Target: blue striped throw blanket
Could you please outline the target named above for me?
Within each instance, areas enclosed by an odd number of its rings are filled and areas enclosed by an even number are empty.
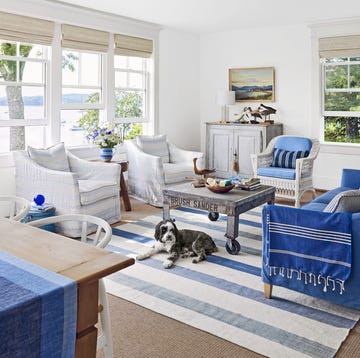
[[[76,282],[58,274],[51,272],[12,255],[0,249],[0,357],[5,358],[19,357],[34,358],[73,358],[75,349],[77,305],[77,287]]]
[[[351,213],[331,213],[318,212],[314,215],[313,211],[273,205],[268,205],[264,207],[263,217],[266,221],[264,231],[266,263],[270,271],[270,275],[281,275],[285,278],[303,280],[304,284],[323,285],[323,291],[327,292],[327,288],[334,290],[339,286],[339,294],[343,293],[345,280],[349,277],[351,270],[351,259],[352,255],[351,246]]]

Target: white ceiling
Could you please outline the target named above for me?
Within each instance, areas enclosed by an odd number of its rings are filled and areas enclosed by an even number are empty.
[[[299,24],[308,24],[360,17],[360,0],[354,0],[233,0],[102,0],[62,0],[56,2],[63,2],[137,19],[184,31],[196,33],[204,33],[230,31],[244,28]]]

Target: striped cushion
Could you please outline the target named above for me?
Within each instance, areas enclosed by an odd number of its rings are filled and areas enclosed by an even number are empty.
[[[137,144],[145,153],[160,157],[161,157],[163,163],[169,163],[169,151],[166,138],[166,135],[162,135],[152,136],[141,135],[136,137],[136,142]]]
[[[65,171],[69,172],[70,170],[67,156],[65,150],[64,143],[60,143],[45,149],[41,149],[35,148],[28,146],[28,151],[29,157],[35,161],[38,164],[46,168],[59,171]]]
[[[272,167],[289,168],[295,169],[296,167],[296,159],[303,158],[307,157],[309,155],[309,151],[288,151],[281,149],[275,148],[273,155],[273,160],[271,165]]]
[[[89,205],[87,204],[98,202],[98,201],[112,196],[116,196],[119,190],[119,185],[115,182],[110,181],[88,180],[79,180],[80,201],[82,205]]]
[[[340,193],[335,196],[325,208],[323,211],[332,213],[337,212],[342,212],[355,213],[360,212],[360,190],[348,190]]]

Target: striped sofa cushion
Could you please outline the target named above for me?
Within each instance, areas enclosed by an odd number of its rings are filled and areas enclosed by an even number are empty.
[[[147,135],[136,136],[136,143],[145,153],[160,157],[161,157],[163,163],[169,163],[170,160],[169,155],[169,151],[167,142],[166,135],[147,136]]]
[[[116,196],[119,191],[119,186],[116,182],[95,180],[91,180],[78,180],[79,183],[80,199],[82,205],[86,205],[98,202],[98,201],[112,196]]]
[[[286,168],[295,169],[296,167],[296,159],[304,158],[308,156],[309,155],[309,151],[288,151],[281,149],[275,148],[274,151],[273,156],[273,160],[271,166],[274,167]]]
[[[360,212],[360,190],[347,190],[337,194],[328,204],[323,211],[332,213],[337,212],[342,212],[355,213]]]
[[[29,157],[33,160],[38,164],[46,168],[59,171],[65,171],[69,172],[70,170],[67,156],[65,150],[64,143],[60,143],[46,149],[42,149],[34,148],[28,145],[28,151]]]

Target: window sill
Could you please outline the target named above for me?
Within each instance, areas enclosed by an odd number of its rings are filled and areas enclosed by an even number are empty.
[[[360,155],[360,145],[358,144],[337,143],[321,143],[321,153],[337,154],[346,155]]]

